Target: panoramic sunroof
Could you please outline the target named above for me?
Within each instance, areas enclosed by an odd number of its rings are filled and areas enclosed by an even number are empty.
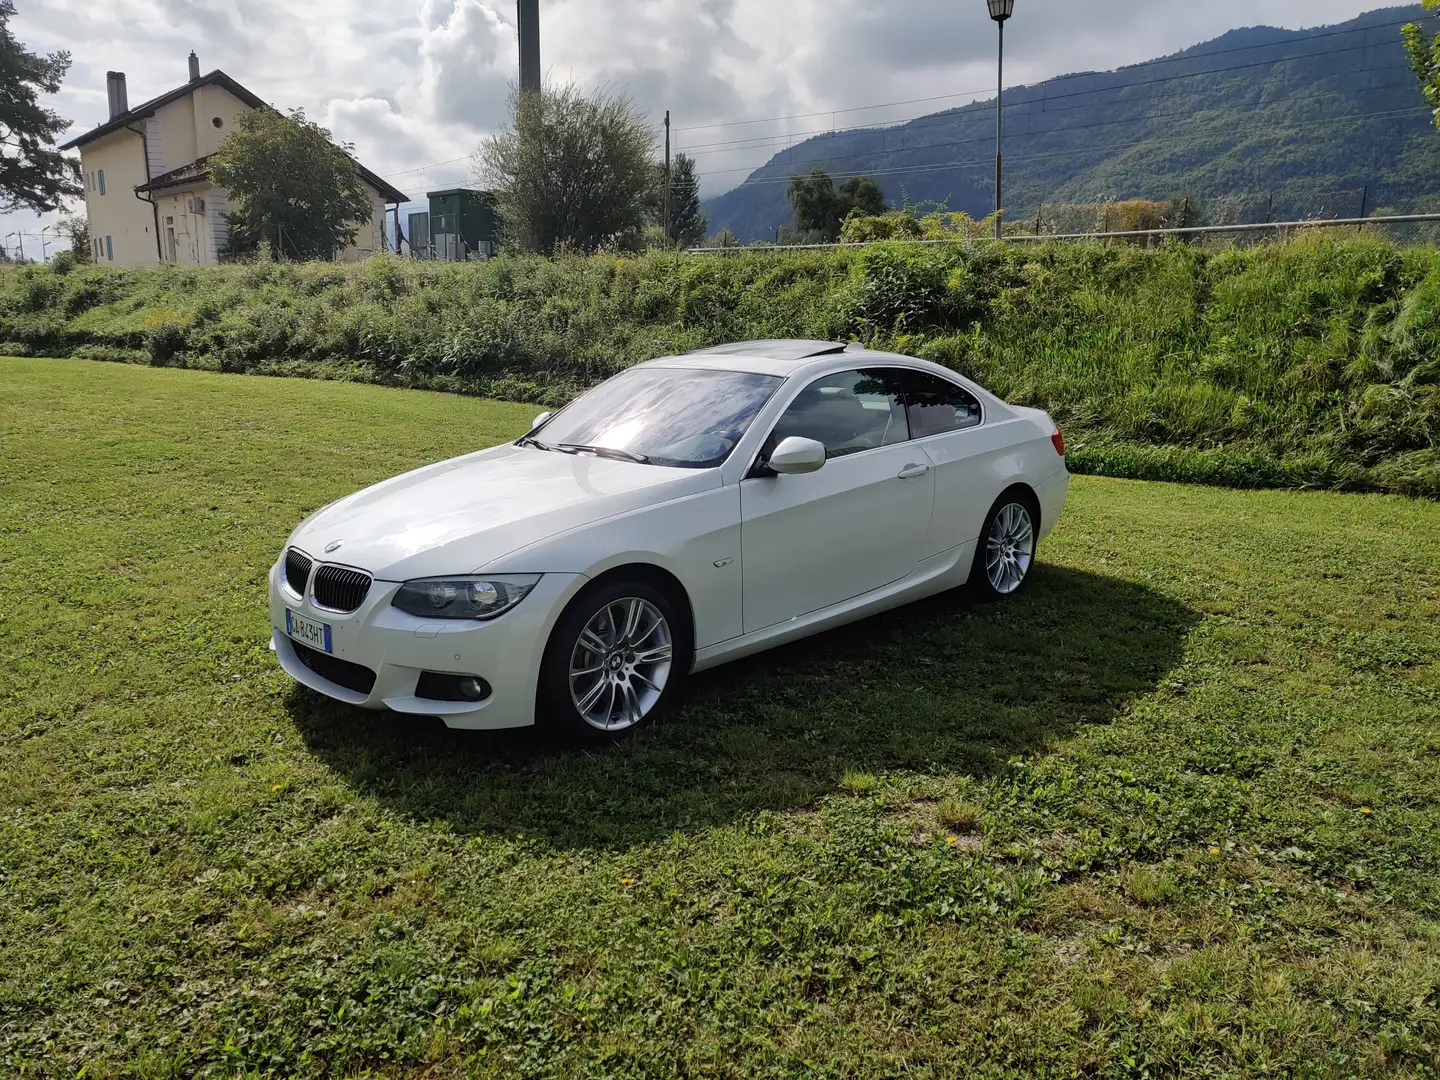
[[[784,339],[768,339],[728,344],[695,351],[689,355],[746,355],[763,357],[778,360],[796,360],[844,352],[847,346],[841,343],[817,341]]]

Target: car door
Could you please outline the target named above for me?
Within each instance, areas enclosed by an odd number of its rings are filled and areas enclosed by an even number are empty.
[[[991,505],[1004,485],[997,486],[997,458],[1007,452],[1002,425],[986,424],[979,400],[962,386],[927,372],[906,370],[901,379],[907,407],[907,416],[915,448],[923,452],[933,471],[936,488],[934,512],[921,558],[930,558],[977,538]]]
[[[743,623],[747,633],[788,621],[881,587],[907,576],[919,561],[934,504],[934,471],[923,453],[909,442],[908,425],[896,369],[863,369],[820,377],[800,392],[775,426],[751,475],[741,482]],[[763,459],[781,440],[793,436],[816,439],[827,447],[827,463],[815,473],[777,476],[764,468]]]

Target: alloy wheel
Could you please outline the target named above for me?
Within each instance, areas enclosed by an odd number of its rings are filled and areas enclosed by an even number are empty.
[[[573,649],[569,667],[570,698],[579,714],[591,727],[604,732],[622,731],[640,724],[661,699],[671,673],[674,645],[670,626],[658,608],[647,600],[631,597],[608,602],[593,615],[582,630]]]
[[[1018,589],[1028,573],[1033,560],[1035,545],[1034,531],[1030,513],[1026,507],[1018,503],[1008,503],[996,513],[986,539],[986,572],[990,584],[997,594],[1008,595]]]

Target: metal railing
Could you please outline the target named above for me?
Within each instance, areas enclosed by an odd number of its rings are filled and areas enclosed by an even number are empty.
[[[1095,232],[1007,234],[1002,242],[1033,242],[1163,238],[1167,236],[1186,236],[1278,232],[1349,227],[1363,229],[1370,226],[1440,222],[1440,213],[1422,213],[1322,219],[1301,219],[1292,221],[1214,225]],[[760,244],[686,248],[685,254],[730,254],[761,251],[829,250],[875,246],[881,244],[902,244],[918,246],[932,246],[986,241],[995,242],[987,237],[957,234],[951,237],[937,238],[900,238],[821,244]]]

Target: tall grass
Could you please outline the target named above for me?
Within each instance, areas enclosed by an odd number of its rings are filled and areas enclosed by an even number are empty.
[[[858,341],[928,357],[968,374],[1014,402],[1044,406],[1065,426],[1074,469],[1108,474],[1253,486],[1315,485],[1440,495],[1440,252],[1361,238],[1310,237],[1282,245],[1216,252],[1180,245],[1151,250],[1120,246],[876,248],[698,257],[501,258],[481,265],[417,264],[382,257],[358,266],[262,264],[209,269],[166,267],[132,271],[23,268],[0,273],[0,352],[82,356],[228,371],[343,378],[505,397],[552,405],[634,362],[728,340],[791,336]]]

